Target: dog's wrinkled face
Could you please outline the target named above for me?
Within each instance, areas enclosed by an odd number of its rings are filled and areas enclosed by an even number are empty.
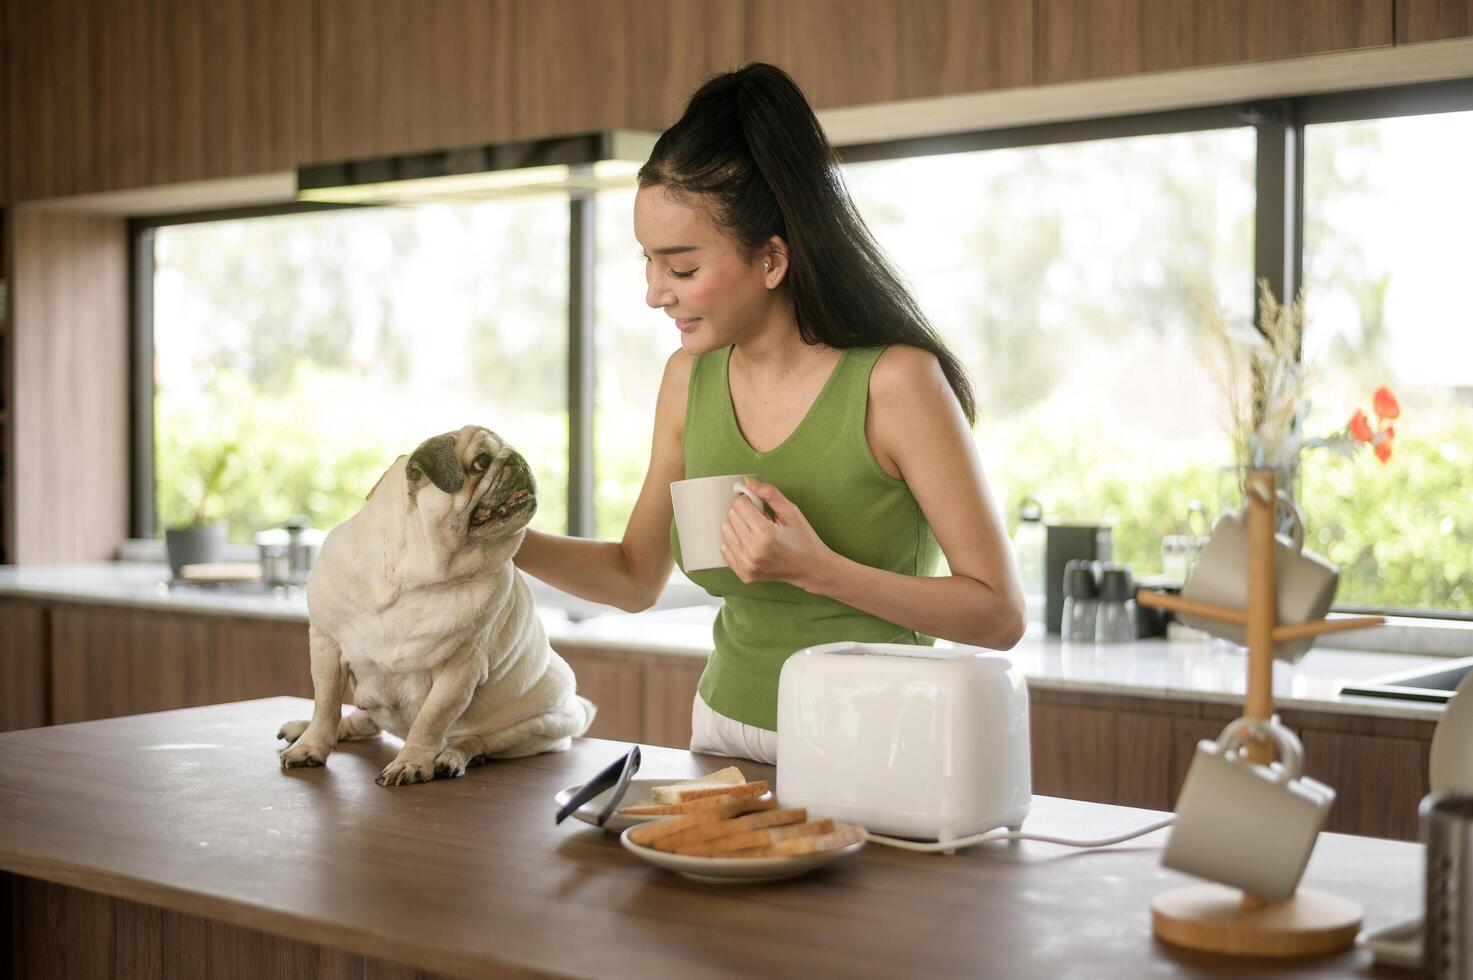
[[[405,470],[407,504],[420,512],[421,519],[469,542],[479,539],[498,540],[523,530],[536,512],[536,485],[527,460],[491,430],[468,425],[457,431],[432,437],[420,445],[409,458]]]

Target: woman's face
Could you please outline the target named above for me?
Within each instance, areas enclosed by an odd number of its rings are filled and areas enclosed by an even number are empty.
[[[647,303],[672,317],[681,335],[682,347],[693,356],[736,343],[748,337],[772,301],[772,291],[766,287],[765,248],[748,258],[737,242],[715,224],[698,198],[670,194],[660,185],[641,188],[637,193],[634,210],[635,235],[646,255]]]

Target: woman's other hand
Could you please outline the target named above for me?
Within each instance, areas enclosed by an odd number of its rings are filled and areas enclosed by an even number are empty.
[[[817,580],[835,553],[825,545],[798,508],[773,485],[749,479],[746,485],[764,501],[775,517],[769,518],[745,495],[737,496],[722,527],[723,542],[722,553],[728,564],[743,582],[781,581],[812,592],[809,585]]]

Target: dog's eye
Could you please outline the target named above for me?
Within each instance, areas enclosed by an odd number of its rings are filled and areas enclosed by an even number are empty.
[[[481,453],[472,461],[472,469],[476,472],[484,472],[488,469],[491,459],[490,455],[486,453]]]

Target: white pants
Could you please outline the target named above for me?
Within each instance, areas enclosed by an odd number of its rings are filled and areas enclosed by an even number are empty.
[[[748,759],[773,766],[777,763],[777,733],[745,724],[715,712],[697,694],[693,699],[691,752]]]

